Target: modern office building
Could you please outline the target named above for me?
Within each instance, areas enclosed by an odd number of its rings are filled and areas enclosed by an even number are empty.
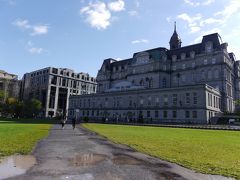
[[[70,97],[70,101],[69,112],[70,116],[77,116],[82,119],[87,118],[90,120],[100,120],[105,119],[115,121],[125,121],[125,122],[142,120],[162,123],[166,122],[181,123],[208,123],[213,117],[220,116],[225,112],[233,113],[235,109],[234,101],[240,98],[240,66],[233,53],[229,53],[227,49],[228,44],[222,42],[221,37],[216,33],[203,36],[201,43],[181,47],[182,42],[177,32],[175,26],[174,32],[170,40],[170,50],[164,47],[160,47],[140,52],[134,53],[132,58],[124,60],[118,61],[114,59],[105,59],[97,75],[98,86],[97,93],[92,95],[74,95]]]
[[[21,98],[24,100],[34,98],[39,99],[42,103],[44,110],[42,115],[46,117],[55,117],[58,113],[62,114],[66,114],[67,112],[69,101],[69,96],[72,95],[90,94],[96,92],[97,86],[96,79],[90,76],[86,73],[75,73],[72,69],[60,68],[48,67],[43,69],[38,70],[28,73],[24,74],[22,81],[22,85]]]
[[[5,98],[4,96],[3,101],[6,101],[7,97],[12,97],[18,99],[19,97],[20,88],[21,84],[21,81],[18,80],[18,76],[17,75],[8,73],[2,70],[0,70],[0,90],[4,92]]]

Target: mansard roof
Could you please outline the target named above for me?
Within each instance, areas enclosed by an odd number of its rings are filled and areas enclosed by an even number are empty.
[[[213,49],[217,50],[221,50],[222,49],[221,44],[221,38],[218,33],[214,33],[212,34],[211,34],[203,36],[202,41],[203,42],[195,44],[187,46],[186,46],[179,48],[170,50],[164,47],[160,47],[151,49],[145,51],[137,52],[133,54],[133,58],[126,59],[119,61],[116,60],[111,58],[104,60],[104,62],[106,69],[111,70],[112,70],[114,66],[123,66],[131,64],[134,60],[137,54],[138,55],[140,53],[149,53],[149,56],[154,59],[157,59],[161,57],[162,53],[167,54],[165,55],[169,58],[167,59],[171,59],[172,55],[177,55],[175,56],[180,57],[182,53],[185,53],[187,58],[188,57],[189,57],[191,52],[195,51],[195,54],[200,54],[204,52],[205,52],[205,47],[206,43],[211,42],[212,42],[213,48]]]

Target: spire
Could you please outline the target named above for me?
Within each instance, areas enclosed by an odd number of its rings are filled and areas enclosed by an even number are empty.
[[[174,23],[174,31],[169,43],[170,45],[170,50],[174,49],[179,48],[181,47],[181,43],[182,43],[180,38],[176,30],[176,20]]]

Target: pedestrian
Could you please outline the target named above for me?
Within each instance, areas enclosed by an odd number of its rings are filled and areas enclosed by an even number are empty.
[[[66,118],[63,116],[62,115],[61,122],[62,128],[63,130],[66,122]]]
[[[76,123],[76,118],[74,116],[72,119],[72,123],[73,131],[75,129]]]

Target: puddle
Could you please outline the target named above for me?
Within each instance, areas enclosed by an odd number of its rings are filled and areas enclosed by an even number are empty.
[[[35,164],[36,164],[36,159],[33,157],[35,156],[27,155],[14,155],[5,158],[1,160],[0,165],[0,179],[3,179],[19,175],[23,174],[30,168]]]
[[[141,160],[136,159],[130,156],[122,154],[115,154],[112,160],[112,162],[116,165],[140,165],[145,163]]]
[[[107,158],[107,156],[99,154],[95,154],[89,153],[90,154],[77,155],[73,158],[71,162],[73,166],[80,166],[85,167],[95,165],[103,161]]]

